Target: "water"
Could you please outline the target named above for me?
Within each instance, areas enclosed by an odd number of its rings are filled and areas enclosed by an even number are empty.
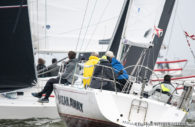
[[[54,120],[50,119],[27,119],[23,120],[0,120],[0,127],[66,127],[63,121],[60,120],[62,119],[54,119],[56,120],[52,119]]]
[[[27,119],[25,120],[0,120],[0,127],[66,127],[64,123],[64,122],[59,119],[55,120],[47,119]],[[184,126],[169,126],[172,127],[195,127],[195,120],[189,119],[188,118],[186,125]]]

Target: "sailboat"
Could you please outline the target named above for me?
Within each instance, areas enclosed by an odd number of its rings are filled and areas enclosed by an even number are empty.
[[[163,123],[168,123],[177,124],[185,121],[186,113],[188,111],[188,107],[191,101],[188,99],[184,100],[184,98],[189,98],[193,91],[191,84],[184,84],[186,85],[181,97],[177,100],[172,99],[167,103],[157,99],[144,97],[144,89],[149,79],[155,64],[169,21],[175,1],[176,0],[159,0],[161,1],[151,0],[146,1],[138,0],[125,0],[120,16],[118,21],[108,50],[113,51],[117,58],[123,62],[130,77],[127,84],[125,85],[128,90],[120,92],[114,91],[109,91],[101,89],[85,88],[78,87],[78,85],[82,85],[81,79],[74,82],[70,86],[66,86],[59,84],[55,84],[54,88],[59,115],[66,123],[69,127],[78,125],[81,126],[96,126],[100,127],[115,126],[143,126],[147,125],[156,126],[163,126]],[[160,34],[158,30],[164,30]],[[74,75],[82,79],[82,76]],[[76,66],[82,66],[80,63]],[[107,80],[102,78],[101,78],[103,80]],[[132,85],[130,90],[130,85]]]
[[[38,81],[35,68],[33,48],[32,44],[31,35],[31,30],[29,21],[28,6],[27,0],[15,0],[7,1],[9,0],[4,0],[0,2],[0,14],[1,18],[0,22],[1,30],[0,29],[1,37],[1,47],[0,54],[2,60],[0,64],[0,71],[1,69],[0,78],[0,119],[16,119],[39,118],[59,118],[59,115],[58,115],[54,97],[50,101],[50,103],[46,104],[39,103],[37,99],[31,96],[31,92],[36,92],[40,90],[41,86],[36,84]]]

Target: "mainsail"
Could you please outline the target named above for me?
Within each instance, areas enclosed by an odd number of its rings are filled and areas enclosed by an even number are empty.
[[[153,40],[153,35],[155,32],[155,28],[158,26],[159,22],[163,9],[165,1],[166,0],[157,0],[159,1],[153,0],[144,1],[142,0],[132,0],[131,2],[131,6],[128,11],[128,18],[127,16],[124,32],[124,34],[122,38],[124,43],[130,43],[130,45],[134,45],[138,47],[144,47],[148,48],[151,44]]]
[[[149,0],[145,1],[139,0],[133,0],[135,1],[131,1],[131,6],[128,11],[129,11],[128,17],[126,20],[126,25],[124,29],[124,33],[120,42],[124,44],[121,56],[121,61],[124,63],[125,67],[132,66],[132,67],[128,69],[128,73],[134,76],[139,77],[139,81],[143,81],[143,79],[149,79],[153,69],[164,37],[169,21],[173,8],[175,1],[176,0]],[[148,68],[150,69],[143,68],[140,66],[144,66]]]
[[[28,9],[27,0],[1,0],[0,3],[0,18],[1,16],[0,25],[0,35],[1,33],[0,41],[1,39],[0,54],[1,59],[0,66],[0,92],[5,91],[28,87],[32,86],[36,79],[33,51],[31,37],[30,26],[29,22]]]
[[[128,7],[129,9],[130,0],[126,0],[125,2],[124,0],[123,10],[122,8],[121,14],[118,20],[114,33],[113,32],[111,43],[109,47],[107,48],[112,51],[113,51],[114,55],[117,55],[118,54],[119,46],[121,38],[123,31],[125,20],[127,15]]]
[[[119,15],[122,4],[122,1],[116,0],[72,0],[68,1],[62,0],[40,0],[36,1],[32,0],[28,0],[30,1],[30,13],[31,25],[33,26],[32,33],[34,39],[33,43],[36,50],[38,52],[46,51],[51,52],[63,52],[71,50],[84,51],[105,51],[108,46],[99,45],[99,40],[106,39],[110,38],[114,30],[114,25],[116,24],[117,18]]]

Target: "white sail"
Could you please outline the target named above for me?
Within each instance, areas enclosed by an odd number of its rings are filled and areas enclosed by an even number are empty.
[[[124,0],[117,1],[119,0],[109,1],[111,0],[101,0],[93,1],[89,0],[88,7],[87,4],[88,0],[73,0],[69,1],[65,0],[35,0],[31,0],[30,9],[31,22],[34,40],[34,44],[36,49],[41,50],[55,51],[82,50],[92,50],[90,51],[98,50],[102,51],[102,48],[106,50],[108,46],[99,45],[99,40],[111,38],[112,33],[121,9]],[[85,13],[85,19],[83,20]],[[82,22],[84,23],[82,27]]]
[[[158,26],[163,9],[164,8],[165,0],[136,0],[132,1],[129,11],[130,12],[128,18],[126,22],[126,27],[125,34],[123,38],[124,39],[123,42],[126,43],[132,43],[130,44],[136,46],[141,47],[149,47],[151,44],[151,42],[153,39],[154,34],[156,34],[155,28],[158,29]]]

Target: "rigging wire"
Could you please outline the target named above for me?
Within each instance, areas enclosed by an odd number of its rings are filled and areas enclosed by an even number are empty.
[[[20,16],[22,12],[22,10],[23,6],[22,8],[24,1],[22,0],[20,4],[20,5],[17,15],[14,26],[12,32],[13,33],[15,33],[17,26],[18,25]]]
[[[83,46],[83,45],[87,32],[92,19],[93,14],[95,10],[97,2],[97,0],[96,0],[94,5],[93,8],[89,21],[89,23],[88,23],[86,31],[84,35],[80,49],[81,50]]]
[[[154,49],[153,48],[149,48],[146,52],[146,53],[145,57],[147,58],[143,58],[147,60],[146,61],[146,65],[145,66],[151,69],[152,70],[154,70],[149,67],[149,61],[150,63],[149,59],[150,60],[149,58],[151,55],[152,59],[152,65],[155,66],[154,57]],[[144,78],[147,78],[148,70],[146,69],[144,74]],[[141,64],[144,66],[144,62]],[[142,60],[144,61],[145,61],[145,60]],[[152,53],[151,54],[151,52],[152,52]]]
[[[144,64],[147,54],[146,55],[147,49],[145,49],[141,52],[143,52],[142,61],[143,62],[140,62],[141,67],[140,65],[137,70],[139,70],[137,72],[137,76],[140,77],[142,73],[141,74],[142,68],[143,65],[144,67]],[[143,76],[143,79],[144,77],[145,79],[146,70],[143,72],[145,72]],[[144,79],[141,80],[143,81]]]
[[[40,48],[39,35],[39,29],[38,31],[39,27],[38,25],[39,19],[39,12],[38,14],[39,7],[38,0],[37,1],[37,6],[36,4],[37,14],[36,12],[37,16],[37,24],[36,22],[37,26],[37,44],[38,42],[37,47],[38,45],[37,49],[39,52]],[[39,53],[38,56],[39,58]],[[35,42],[34,41],[34,43],[35,43]]]
[[[82,19],[82,24],[80,29],[78,38],[76,46],[76,49],[75,49],[77,52],[78,45],[80,38],[83,27],[86,16],[87,8],[88,10],[89,0],[87,2],[86,8],[84,14],[83,21]]]
[[[45,0],[45,27],[44,25],[45,31],[45,47],[46,49],[47,36],[47,31],[46,27],[47,23],[47,0]],[[48,45],[48,44],[47,43],[47,45]]]
[[[105,20],[103,20],[99,23],[95,23],[88,26],[91,27],[104,23],[112,20],[116,18],[116,16],[109,18]],[[81,29],[82,28],[76,28],[68,31],[57,33],[58,34],[65,34],[73,32]],[[86,29],[88,27],[83,27],[83,29]]]
[[[178,20],[180,25],[179,25],[183,32],[184,30],[184,28],[180,19],[180,16],[178,14],[177,18],[178,16]],[[195,62],[195,55],[193,51],[190,46],[188,46],[193,57],[193,58]],[[188,41],[187,36],[185,36],[186,38],[187,43]]]
[[[175,12],[175,14],[173,18],[171,29],[170,33],[171,31],[170,36],[168,41],[168,45],[169,47],[173,34],[173,29],[175,25],[175,22],[174,24],[176,16],[178,8],[179,2],[178,0],[178,2],[176,1],[177,2],[175,10],[174,14]],[[168,48],[165,54],[166,57],[169,51],[169,48]]]
[[[68,31],[67,31],[59,33],[56,34],[65,34],[69,33],[80,30],[81,28],[76,28]],[[100,22],[99,24],[100,24],[110,21],[116,18],[117,17],[114,17],[107,19]],[[89,25],[89,27],[91,27],[97,25],[98,25],[98,23],[93,24]],[[39,39],[39,41],[44,39],[44,37],[43,37]],[[48,36],[47,39],[50,38],[52,38],[52,36]],[[87,27],[83,27],[82,29],[85,29]],[[37,42],[36,40],[35,42]]]
[[[184,28],[183,25],[180,19],[180,17],[181,16],[177,15],[178,20],[180,25],[179,25],[183,32]]]
[[[88,48],[89,44],[90,43],[92,39],[94,34],[95,34],[95,30],[96,31],[99,24],[100,24],[101,20],[104,15],[106,10],[109,5],[111,0],[109,0],[106,4],[105,8],[104,8],[100,17],[96,26],[95,27],[89,40],[87,43],[86,47],[85,48],[85,52],[87,48]]]

